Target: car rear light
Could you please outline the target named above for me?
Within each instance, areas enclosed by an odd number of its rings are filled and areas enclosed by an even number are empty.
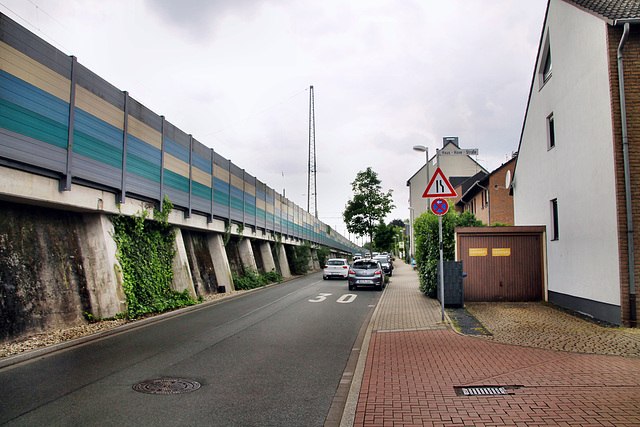
[[[381,271],[379,270],[374,273],[376,275],[380,275],[381,273]]]
[[[325,269],[329,267],[327,265],[326,264],[323,268]]]
[[[345,265],[342,267],[345,268],[345,269],[349,267]]]
[[[355,275],[356,274],[355,271],[351,270],[349,270],[349,274],[351,274]]]

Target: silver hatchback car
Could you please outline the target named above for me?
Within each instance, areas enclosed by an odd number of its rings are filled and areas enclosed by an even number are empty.
[[[349,290],[354,290],[359,286],[375,286],[377,290],[382,291],[384,284],[384,280],[385,274],[379,262],[374,259],[364,259],[362,260],[358,260],[353,263],[349,269],[348,280],[348,286]]]

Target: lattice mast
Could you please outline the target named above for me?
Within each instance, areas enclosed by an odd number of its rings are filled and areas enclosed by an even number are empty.
[[[316,168],[316,157],[315,134],[315,123],[314,100],[314,89],[312,85],[310,87],[309,116],[309,147],[308,170],[308,189],[307,193],[308,197],[307,212],[314,214],[315,217],[318,217],[317,203]]]

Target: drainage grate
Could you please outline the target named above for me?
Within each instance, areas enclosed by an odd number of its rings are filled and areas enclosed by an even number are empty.
[[[183,379],[167,378],[162,379],[156,379],[146,380],[132,386],[134,390],[142,393],[166,395],[167,394],[179,394],[194,391],[200,388],[201,384],[195,381]]]
[[[512,386],[482,386],[460,387],[454,387],[457,396],[484,396],[505,395],[514,394],[509,392],[509,390],[513,390],[523,387],[521,386],[514,385]]]

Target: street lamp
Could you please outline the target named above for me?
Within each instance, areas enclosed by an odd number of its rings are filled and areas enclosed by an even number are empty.
[[[414,151],[423,152],[425,152],[426,156],[426,180],[425,189],[427,185],[428,187],[430,177],[429,172],[429,160],[428,147],[421,145],[416,145],[412,147]],[[429,207],[428,198],[427,200],[427,206],[426,211],[429,211]]]

